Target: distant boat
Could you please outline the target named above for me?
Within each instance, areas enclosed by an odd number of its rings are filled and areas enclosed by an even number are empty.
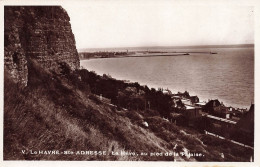
[[[210,52],[210,54],[217,54],[217,52]]]
[[[186,54],[182,54],[185,55],[191,55],[188,53],[184,53]]]

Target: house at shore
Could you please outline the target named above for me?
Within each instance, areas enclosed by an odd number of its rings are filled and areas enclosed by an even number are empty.
[[[202,111],[201,107],[195,106],[186,105],[182,106],[178,106],[178,110],[179,109],[177,113],[175,112],[171,113],[169,118],[171,122],[172,122],[179,125],[187,126],[193,126],[197,118],[202,117]]]
[[[171,95],[171,98],[174,104],[174,107],[177,108],[178,108],[178,104],[177,106],[178,101],[180,101],[181,97],[179,96]]]
[[[199,102],[199,100],[198,96],[190,96],[190,98],[189,98],[192,104],[194,104]]]
[[[181,99],[181,97],[176,95],[172,95],[171,98],[173,99],[177,99],[175,100]]]
[[[190,105],[188,106],[192,105],[192,103],[190,99],[181,99],[181,102],[185,105]]]
[[[190,97],[189,92],[186,91],[182,93],[180,92],[176,93],[178,94],[173,94],[173,96],[179,96],[181,98],[189,98]]]
[[[184,107],[185,109],[183,110],[183,114],[186,118],[191,119],[197,118],[202,116],[202,108],[197,106],[185,105]]]
[[[179,99],[184,100],[186,101],[184,102],[189,101],[187,105],[194,105],[194,104],[199,102],[199,100],[198,96],[190,96],[189,92],[186,91],[182,93],[180,92],[179,92],[176,94],[172,94],[172,98],[175,99]]]
[[[167,88],[168,89],[159,88],[158,90],[162,92],[163,94],[168,95],[172,95],[172,92]]]
[[[206,102],[200,102],[193,104],[198,107],[201,107],[202,111],[202,112],[206,112],[205,111]]]
[[[202,107],[202,108],[206,106],[207,103],[205,102],[200,102],[193,104],[196,106]]]
[[[174,107],[178,109],[179,109],[180,113],[185,117],[189,119],[191,119],[199,117],[202,115],[202,106],[204,106],[201,102],[201,105],[197,104],[196,106],[196,103],[199,103],[199,98],[196,96],[190,96],[188,92],[186,91],[183,93],[179,92],[176,94],[172,94],[171,97],[174,103]]]
[[[172,99],[174,103],[174,107],[180,110],[184,110],[184,108],[185,110],[184,105],[181,99],[180,98],[178,99],[174,99],[176,98]]]
[[[217,99],[213,100],[209,100],[209,101],[205,106],[205,112],[206,112],[212,115],[224,118],[231,119],[232,117],[232,111],[229,110],[228,107],[224,106],[224,104],[219,102],[219,100]]]

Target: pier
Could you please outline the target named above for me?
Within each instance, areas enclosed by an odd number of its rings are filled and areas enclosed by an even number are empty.
[[[158,52],[147,52],[141,51],[139,52],[96,52],[92,53],[86,52],[79,53],[81,59],[88,59],[105,58],[119,58],[136,57],[155,57],[166,56],[164,57],[173,56],[184,56],[192,54],[218,54],[215,52],[193,52],[195,51],[187,52]]]

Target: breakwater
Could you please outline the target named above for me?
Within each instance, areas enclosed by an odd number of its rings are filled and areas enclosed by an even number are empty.
[[[193,54],[217,54],[217,52],[198,52],[194,51],[190,52],[153,52],[142,51],[142,52],[105,52],[83,52],[79,53],[80,58],[83,59],[101,58],[119,58],[136,57],[152,57],[169,56],[183,56]]]

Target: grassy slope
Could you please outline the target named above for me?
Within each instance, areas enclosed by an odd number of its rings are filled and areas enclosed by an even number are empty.
[[[103,151],[123,151],[148,152],[146,153],[157,152],[182,151],[186,148],[193,152],[202,152],[205,156],[201,158],[197,158],[175,157],[177,161],[187,160],[216,161],[249,161],[249,156],[252,152],[243,148],[232,145],[226,142],[195,133],[193,131],[183,130],[171,123],[164,120],[155,112],[119,111],[114,107],[89,98],[92,94],[88,91],[75,88],[74,84],[64,78],[51,73],[41,68],[36,62],[30,64],[30,85],[25,89],[20,89],[9,77],[7,73],[5,74],[4,105],[4,159],[49,160],[111,160],[174,160],[173,157],[130,156],[114,156],[110,155],[104,156],[68,155],[38,155],[22,154],[22,150],[58,150],[63,151],[67,150],[76,151],[86,150]],[[149,122],[149,129],[141,125],[143,121]],[[224,159],[219,156],[222,151],[225,155]]]

